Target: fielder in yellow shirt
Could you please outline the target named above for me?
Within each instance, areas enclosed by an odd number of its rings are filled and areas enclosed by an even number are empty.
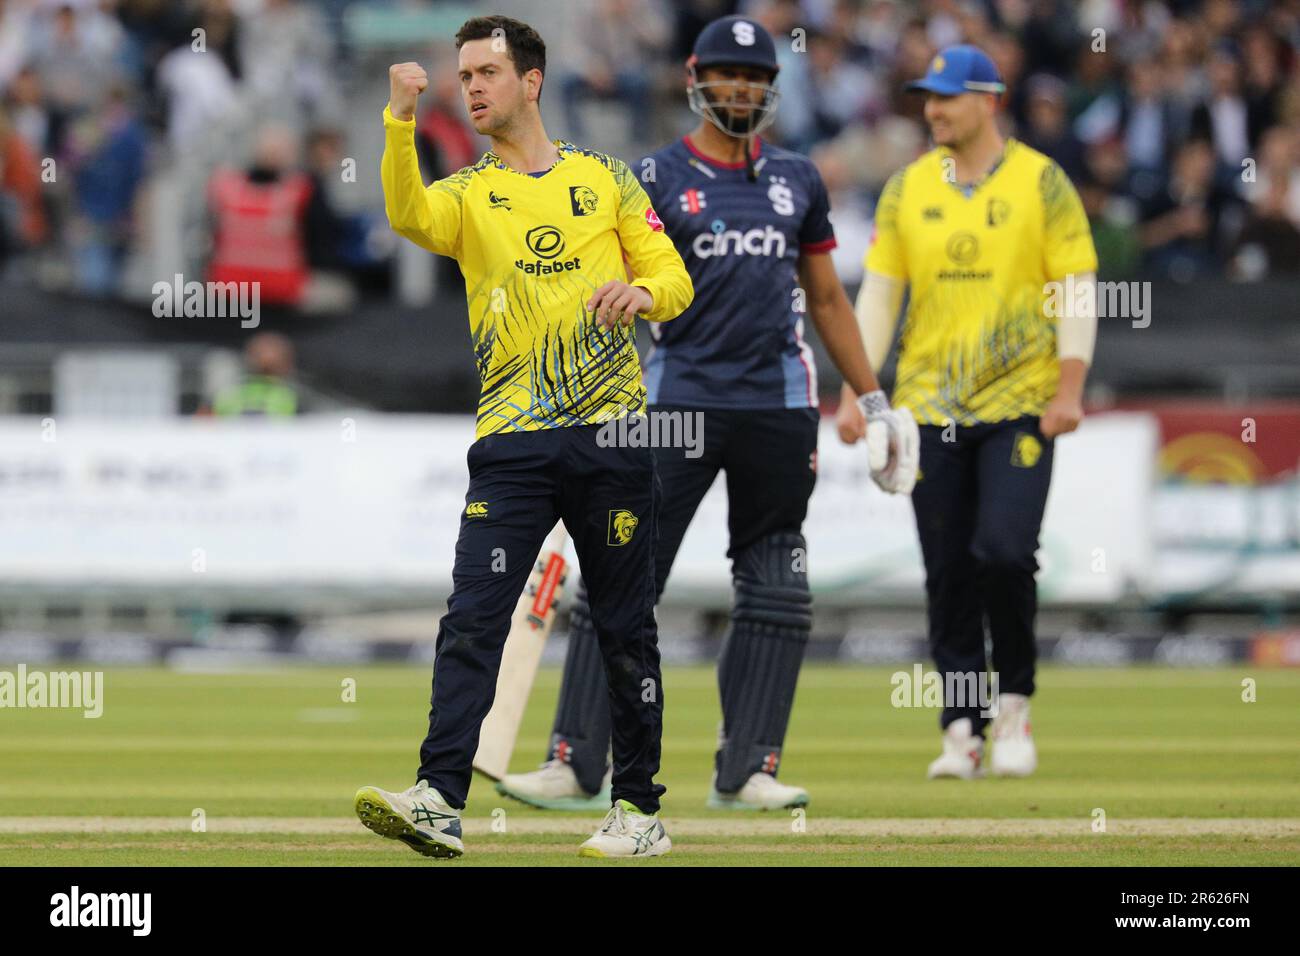
[[[946,688],[990,688],[985,653],[985,620],[993,649],[992,671],[1000,693],[993,730],[992,770],[1003,775],[1027,775],[1037,766],[1028,719],[1028,697],[1034,692],[1037,547],[1057,435],[1074,430],[1082,416],[1081,395],[1095,340],[1095,252],[1087,218],[1072,184],[1053,160],[1013,139],[1003,139],[996,125],[997,100],[1004,88],[993,63],[980,49],[966,45],[946,48],[933,59],[926,77],[909,86],[926,92],[925,114],[936,147],[890,178],[879,201],[858,311],[868,355],[878,370],[889,350],[904,288],[911,294],[899,340],[894,406],[911,409],[920,427],[920,468],[912,498],[925,565],[930,644]],[[982,771],[985,725],[992,709],[972,693],[959,700],[954,692],[942,712],[943,754],[930,765],[929,776],[974,777]],[[839,421],[842,438],[853,440],[863,426],[852,401],[843,401]]]
[[[357,792],[356,811],[364,824],[431,857],[462,854],[459,812],[465,806],[481,723],[490,709],[511,615],[546,536],[561,519],[574,542],[610,682],[614,772],[610,815],[581,851],[594,856],[653,856],[672,846],[658,818],[662,698],[655,618],[654,556],[660,489],[652,447],[606,447],[600,424],[643,411],[646,404],[631,322],[639,315],[653,322],[673,319],[691,303],[694,289],[682,261],[631,170],[618,159],[546,137],[538,107],[546,67],[545,44],[533,28],[504,16],[469,19],[456,35],[462,96],[473,127],[493,145],[477,163],[426,187],[420,173],[414,141],[416,101],[429,79],[415,62],[391,66],[381,176],[392,229],[431,252],[456,258],[465,277],[472,342],[482,384],[475,442],[468,454],[470,482],[457,545],[452,594],[439,628],[429,722],[415,786],[397,794],[368,786]]]
[[[645,397],[631,320],[600,327],[592,299],[599,293],[606,312],[637,313],[654,323],[676,317],[693,301],[693,287],[681,259],[632,171],[621,160],[562,141],[536,143],[542,169],[518,171],[507,141],[494,136],[494,148],[473,165],[425,188],[414,148],[415,117],[396,117],[389,106],[384,111],[386,142],[381,171],[388,216],[394,230],[429,251],[456,259],[464,273],[471,334],[482,384],[477,435],[603,422],[644,409]],[[502,104],[489,102],[485,91],[468,107],[476,126],[487,123]],[[629,287],[624,259],[638,278]]]

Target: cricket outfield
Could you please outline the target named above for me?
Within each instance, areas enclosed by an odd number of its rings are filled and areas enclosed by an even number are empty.
[[[667,858],[613,864],[647,866],[704,865],[1294,865],[1300,862],[1300,671],[1254,667],[1081,669],[1043,668],[1032,718],[1041,764],[1033,778],[927,781],[923,774],[939,743],[935,710],[891,707],[891,668],[809,665],[802,674],[781,775],[810,790],[807,812],[743,814],[705,809],[719,714],[714,674],[708,666],[665,669],[664,821],[675,847]],[[575,856],[600,814],[539,812],[497,795],[488,781],[477,778],[465,815],[466,856],[454,862],[431,861],[365,830],[351,813],[352,795],[363,783],[399,790],[411,783],[427,714],[428,673],[422,666],[338,666],[182,674],[159,668],[114,668],[104,672],[102,716],[88,719],[77,709],[0,709],[0,865],[384,865],[388,866],[611,865]],[[531,769],[544,755],[559,669],[542,670],[529,705],[511,769]],[[1254,702],[1242,700],[1245,678],[1254,680]],[[349,679],[355,682],[355,702],[343,700]]]

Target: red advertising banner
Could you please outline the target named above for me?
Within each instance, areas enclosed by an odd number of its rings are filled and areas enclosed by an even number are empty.
[[[1300,462],[1300,403],[1276,401],[1236,404],[1179,400],[1122,403],[1117,410],[1149,412],[1158,418],[1161,432],[1160,471],[1163,478],[1202,483],[1253,484],[1273,481],[1294,475]]]

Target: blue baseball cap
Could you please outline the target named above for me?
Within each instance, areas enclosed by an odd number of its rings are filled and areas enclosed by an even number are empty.
[[[945,48],[934,57],[924,78],[906,84],[904,89],[929,91],[943,95],[956,95],[968,92],[999,94],[1005,92],[1005,87],[992,60],[982,51],[975,46],[962,44]]]
[[[700,69],[712,66],[735,65],[756,66],[776,74],[779,70],[775,42],[766,29],[756,21],[743,16],[735,15],[719,18],[706,25],[695,41],[690,63]]]

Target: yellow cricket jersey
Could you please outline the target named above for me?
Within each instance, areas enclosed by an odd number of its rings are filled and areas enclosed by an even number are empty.
[[[633,327],[601,330],[584,306],[594,291],[610,280],[628,281],[628,267],[654,300],[647,321],[666,321],[680,314],[693,301],[693,287],[685,266],[632,171],[615,158],[556,140],[560,158],[544,175],[532,176],[512,170],[490,151],[476,163],[426,187],[421,177],[414,141],[415,122],[397,120],[385,107],[386,142],[381,172],[387,214],[393,230],[429,251],[457,259],[465,278],[471,335],[481,383],[476,436],[604,422],[643,410],[646,403]]]
[[[1055,319],[1045,314],[1046,284],[1070,273],[1096,272],[1097,261],[1089,224],[1075,189],[1055,161],[1011,138],[998,165],[967,197],[952,181],[946,148],[932,150],[889,178],[877,208],[874,234],[864,262],[869,271],[909,282],[910,300],[901,334],[894,404],[909,408],[920,423],[967,425],[1041,414],[1056,390],[1059,378]]]

